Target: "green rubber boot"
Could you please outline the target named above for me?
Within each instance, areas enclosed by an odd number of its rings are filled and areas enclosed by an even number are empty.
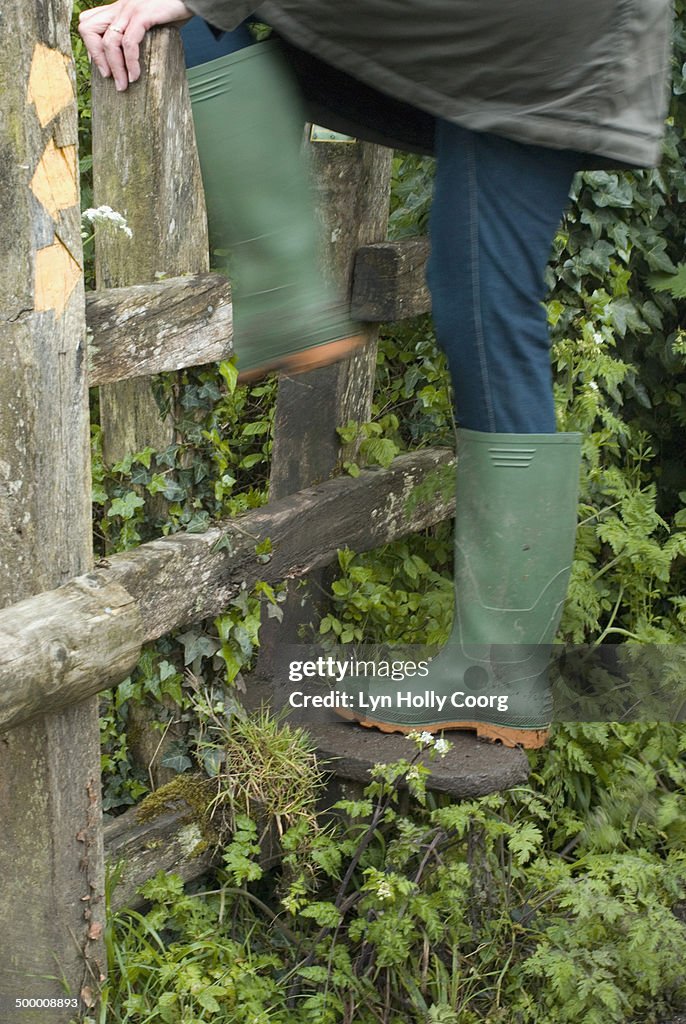
[[[364,340],[351,323],[344,308],[334,301],[319,271],[316,222],[301,147],[304,118],[295,87],[273,41],[265,41],[187,70],[197,145],[205,193],[211,248],[221,254],[222,267],[231,276],[234,307],[234,344],[241,380],[255,379],[270,370],[281,369],[296,372],[345,358]]]
[[[428,675],[392,685],[370,680],[349,696],[349,710],[342,715],[386,731],[472,729],[480,736],[510,746],[538,747],[544,744],[551,719],[552,703],[547,675],[550,647],[557,631],[566,594],[575,542],[581,438],[579,434],[499,434],[459,430],[454,570],[456,591],[455,620],[447,645],[429,664]]]

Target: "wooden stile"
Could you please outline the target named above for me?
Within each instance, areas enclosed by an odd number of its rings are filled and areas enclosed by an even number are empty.
[[[123,95],[97,76],[94,82],[94,172],[96,201],[124,215],[134,236],[99,227],[96,240],[98,291],[84,297],[79,209],[75,83],[69,40],[70,3],[52,0],[45,4],[9,4],[0,17],[0,156],[0,204],[11,212],[0,238],[0,320],[3,366],[0,382],[0,1017],[4,1022],[15,998],[76,998],[81,1005],[22,1010],[21,1021],[66,1024],[86,1010],[97,1016],[98,991],[105,975],[103,838],[111,862],[122,861],[122,884],[113,897],[116,910],[140,902],[135,888],[161,868],[193,879],[212,864],[211,851],[192,848],[187,807],[171,806],[152,822],[142,822],[136,808],[102,828],[97,693],[124,678],[136,664],[143,643],[223,611],[244,585],[301,578],[326,568],[342,545],[365,551],[447,518],[453,511],[452,489],[443,485],[455,456],[445,448],[402,454],[387,470],[367,469],[354,479],[338,471],[356,447],[341,445],[336,427],[370,418],[377,319],[409,317],[428,308],[423,275],[427,241],[385,242],[391,153],[367,144],[311,146],[313,173],[323,227],[325,269],[341,293],[352,291],[352,314],[367,323],[368,346],[347,362],[279,382],[269,504],[198,534],[174,534],[92,564],[87,373],[99,387],[106,463],[147,447],[164,448],[173,440],[171,423],[160,418],[147,376],[227,358],[233,349],[229,283],[209,272],[204,204],[178,31],[158,28],[147,35],[142,50],[143,78]],[[452,764],[437,771],[437,790],[470,797],[525,780],[527,761],[520,751],[479,752],[474,738],[460,737]],[[345,753],[347,778],[364,781],[381,742],[396,757],[400,738],[372,736],[342,723],[316,739],[327,757]],[[263,670],[280,645],[295,642],[310,613],[295,596],[280,627],[270,623]],[[147,709],[132,709],[140,735],[151,743],[137,752],[143,765],[160,734],[150,729]],[[269,562],[258,561],[255,547],[268,536],[273,544]]]

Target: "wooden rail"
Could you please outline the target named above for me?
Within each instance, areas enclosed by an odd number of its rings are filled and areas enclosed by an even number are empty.
[[[227,359],[233,354],[231,296],[229,282],[221,274],[205,273],[118,288],[104,288],[86,294],[86,316],[89,332],[89,382],[91,386],[107,384]],[[424,277],[429,246],[425,238],[378,243],[359,247],[355,258],[350,311],[358,321],[373,323],[384,321],[396,322],[430,311],[430,300]]]
[[[358,551],[370,549],[443,520],[451,514],[453,503],[440,488],[440,468],[451,464],[453,457],[448,449],[428,449],[398,457],[389,469],[367,469],[356,478],[341,476],[214,526],[203,534],[178,533],[112,556],[98,567],[54,590],[40,594],[0,611],[0,732],[11,728],[40,711],[57,710],[106,689],[125,678],[136,664],[141,643],[159,638],[173,629],[220,613],[245,585],[250,588],[260,579],[271,582],[300,577],[335,560],[338,548],[347,546]],[[273,553],[266,565],[256,557],[255,546],[269,537]],[[429,495],[416,503],[411,496],[421,484]]]
[[[157,283],[99,290],[86,294],[86,315],[89,332],[89,385],[103,385],[227,359],[232,355],[232,310],[229,282],[219,274],[206,274],[174,278]]]

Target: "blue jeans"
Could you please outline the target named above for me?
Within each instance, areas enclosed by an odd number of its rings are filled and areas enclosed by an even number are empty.
[[[254,39],[244,23],[232,32],[213,31],[207,23],[201,18],[196,16],[189,20],[181,29],[181,36],[184,48],[185,61],[187,69],[238,51],[254,42]]]
[[[553,433],[556,428],[553,401],[548,329],[542,302],[546,293],[544,274],[555,232],[564,213],[574,173],[583,165],[579,154],[517,143],[494,135],[479,133],[436,119],[436,178],[430,223],[431,255],[427,272],[437,339],[448,358],[459,426],[484,432]],[[244,24],[233,32],[215,33],[197,16],[183,26],[182,35],[188,68],[234,52],[254,41]]]
[[[430,220],[431,254],[427,272],[437,339],[448,357],[459,426],[484,432],[552,433],[556,430],[547,321],[542,302],[546,293],[544,274],[555,234],[566,207],[574,173],[583,166],[581,154],[526,145],[485,133],[477,133],[438,119],[436,134],[436,181]]]

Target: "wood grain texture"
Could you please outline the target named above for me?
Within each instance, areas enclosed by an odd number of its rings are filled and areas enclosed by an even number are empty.
[[[207,272],[209,260],[205,210],[180,38],[177,29],[166,28],[149,31],[142,45],[142,78],[122,94],[116,93],[112,80],[93,76],[93,145],[94,205],[108,205],[125,217],[133,237],[106,225],[96,226],[96,279],[99,287],[108,288],[155,282],[157,274],[174,275]],[[128,380],[102,388],[100,402],[104,460],[110,464],[149,445],[158,450],[167,447],[173,439],[172,423],[161,418],[148,381]]]
[[[228,281],[219,274],[200,274],[122,288],[104,289],[88,293],[86,297],[86,315],[91,338],[89,349],[89,381],[91,385],[101,385],[228,359],[232,354],[232,306]]]
[[[196,822],[194,809],[184,799],[170,799],[160,812],[150,819],[145,818],[145,804],[131,809],[105,826],[104,835],[106,861],[116,873],[117,883],[111,894],[111,906],[114,911],[142,906],[145,901],[137,892],[138,888],[160,871],[178,874],[186,882],[197,878],[222,863],[221,850],[204,838],[202,826]],[[275,827],[270,830],[264,841],[259,862],[264,870],[277,863],[280,853]]]
[[[0,729],[5,730],[33,715],[68,706],[119,682],[134,668],[139,657],[142,639],[142,628],[137,606],[131,596],[117,584],[87,574],[75,578],[57,590],[48,591],[0,611]]]
[[[3,112],[0,121],[0,208],[5,214],[0,235],[0,331],[2,335],[0,387],[0,606],[14,604],[87,571],[91,560],[89,432],[85,362],[86,338],[76,157],[77,125],[74,70],[70,51],[69,28],[72,5],[65,0],[54,0],[49,4],[4,4],[0,21],[0,75]],[[72,995],[94,996],[103,975],[104,871],[100,819],[100,755],[97,700],[91,697],[55,714],[43,714],[0,736],[0,920],[1,924],[0,997],[33,996],[64,997],[63,980]],[[11,687],[25,694],[30,686],[20,663],[10,674]],[[45,1010],[22,1010],[24,1024],[45,1020]],[[67,1024],[72,1010],[50,1010],[51,1022]]]
[[[136,890],[159,871],[178,874],[187,882],[208,871],[216,860],[211,849],[201,848],[202,836],[193,821],[193,809],[183,801],[177,801],[175,805],[150,821],[140,821],[138,808],[133,808],[106,825],[104,832],[105,853],[107,862],[116,873],[117,883],[112,892],[111,905],[113,911],[140,906],[144,902]]]
[[[397,322],[431,311],[431,299],[425,278],[429,249],[428,238],[412,238],[394,242],[387,241],[360,247],[356,253],[351,302],[351,314],[362,322]]]

